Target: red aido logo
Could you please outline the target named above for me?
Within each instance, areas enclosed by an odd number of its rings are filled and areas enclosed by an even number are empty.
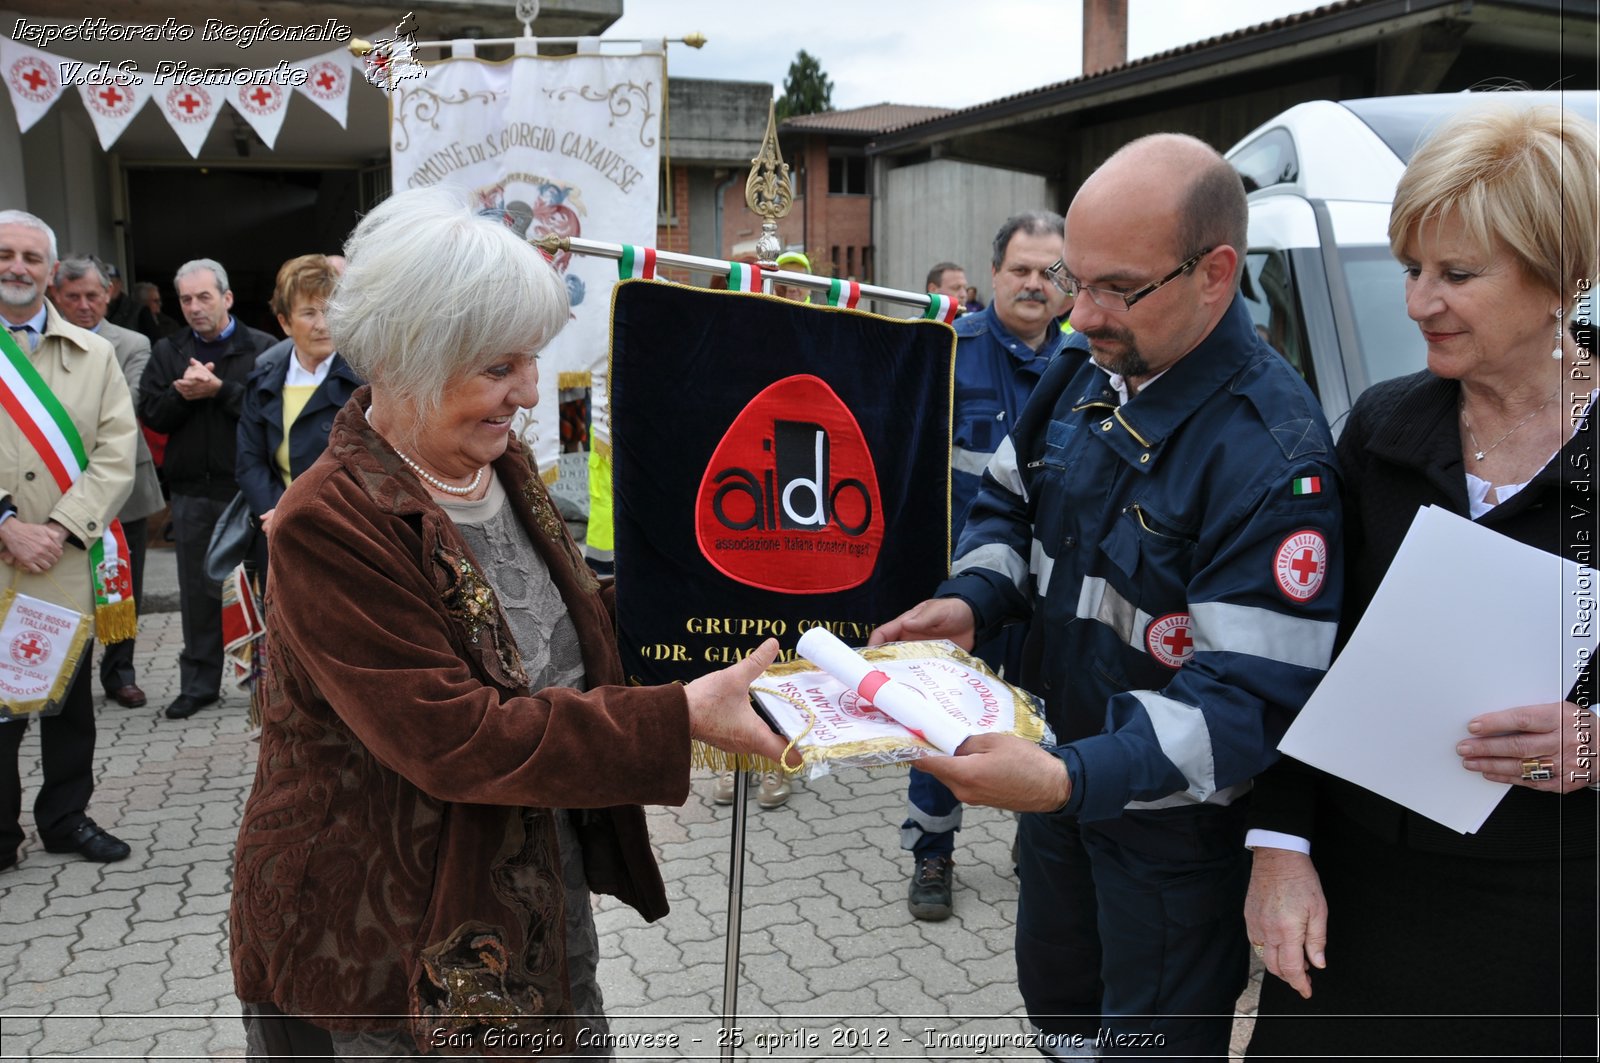
[[[742,584],[785,593],[816,594],[847,590],[866,582],[874,568],[885,536],[881,499],[872,458],[857,420],[833,390],[815,375],[795,375],[772,384],[755,396],[732,423],[714,452],[700,484],[695,509],[697,540],[702,554],[714,568]]]

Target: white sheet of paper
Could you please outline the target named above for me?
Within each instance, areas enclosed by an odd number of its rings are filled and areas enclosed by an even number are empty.
[[[1507,538],[1438,507],[1420,510],[1357,630],[1280,743],[1280,751],[1378,793],[1463,834],[1478,830],[1509,788],[1463,768],[1454,746],[1468,735],[1466,723],[1479,713],[1561,700],[1578,676],[1574,664],[1588,658],[1595,648],[1595,571]],[[1574,611],[1587,598],[1587,620]]]

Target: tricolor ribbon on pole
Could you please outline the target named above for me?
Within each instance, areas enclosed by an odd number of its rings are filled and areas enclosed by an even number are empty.
[[[924,319],[941,321],[947,324],[952,323],[957,315],[958,307],[952,298],[946,295],[938,293],[929,293],[929,305],[922,315]]]
[[[861,293],[860,284],[854,281],[835,279],[830,280],[826,303],[831,306],[849,309],[855,309],[858,305]]]
[[[621,257],[618,262],[619,279],[656,279],[656,249],[634,245],[623,245]]]
[[[728,289],[734,291],[760,293],[763,289],[763,280],[761,267],[752,263],[732,262],[727,275]]]
[[[38,453],[61,492],[66,493],[86,469],[89,461],[81,437],[69,415],[7,329],[0,329],[0,405]],[[99,538],[90,543],[88,552],[95,603],[96,634],[101,642],[107,644],[133,638],[137,627],[128,547],[119,521],[113,520]]]

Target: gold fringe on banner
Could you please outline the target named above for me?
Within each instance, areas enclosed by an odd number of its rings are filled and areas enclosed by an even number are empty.
[[[106,645],[133,639],[137,633],[137,618],[135,604],[132,599],[125,599],[119,602],[98,606],[95,610],[95,627],[97,640]]]
[[[575,371],[569,370],[558,373],[558,390],[593,388],[593,373],[589,371]]]

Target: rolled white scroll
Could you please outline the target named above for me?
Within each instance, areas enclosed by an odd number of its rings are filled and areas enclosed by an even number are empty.
[[[803,633],[796,644],[799,654],[846,686],[911,732],[948,755],[954,755],[958,746],[973,733],[964,721],[955,719],[915,688],[889,677],[824,628],[815,627]]]

